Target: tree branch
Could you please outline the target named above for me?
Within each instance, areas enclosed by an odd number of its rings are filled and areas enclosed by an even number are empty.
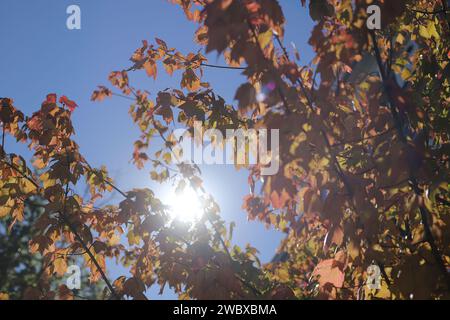
[[[277,73],[274,66],[266,57],[263,50],[260,45],[259,43],[258,36],[254,27],[251,23],[248,17],[247,20],[247,24],[249,28],[252,33],[256,46],[258,49],[261,56],[264,60],[269,68],[269,71],[272,75],[277,83],[277,91],[280,97],[281,98],[287,114],[290,114],[292,110],[291,109],[289,105],[286,97],[282,90],[282,86],[280,85],[284,83],[284,82],[281,77]]]
[[[326,134],[325,126],[322,121],[321,135],[323,136],[326,145],[329,151],[329,153],[335,165],[335,169],[338,176],[344,185],[347,190],[350,199],[353,199],[354,194],[353,193],[353,188],[350,184],[343,171],[339,163],[335,154],[333,153],[332,146]],[[303,94],[307,100],[309,109],[314,113],[314,107],[312,99],[308,94],[304,85],[302,81],[297,77],[296,81],[299,85],[301,89]],[[275,33],[275,37],[279,45],[282,49],[283,53],[285,57],[288,61],[290,60],[286,49],[283,45],[278,35]],[[390,281],[386,273],[382,273],[382,274],[389,287]],[[350,205],[354,212],[358,212],[357,208],[351,200]],[[365,239],[370,243],[370,239]]]
[[[321,121],[321,125],[320,132],[322,136],[332,159],[333,165],[335,166],[335,170],[351,197],[353,197],[353,189],[344,173],[344,172],[337,159],[337,158],[332,149],[332,146],[327,136],[324,123]],[[306,88],[301,80],[298,77],[295,82],[300,86],[302,93],[306,99],[308,107],[313,114],[315,114],[314,106],[313,102],[311,98],[308,94]],[[285,59],[290,60],[286,49],[283,45],[278,35],[276,33],[274,36],[282,50],[284,55]]]
[[[204,63],[202,63],[199,65],[206,67],[222,69],[240,70],[245,70],[248,68],[246,67],[238,67],[228,66],[216,65]]]
[[[373,44],[375,54],[384,91],[387,97],[389,108],[393,117],[395,125],[397,129],[399,137],[403,144],[407,145],[407,138],[402,130],[403,126],[402,120],[399,116],[394,100],[388,88],[387,80],[383,68],[383,64],[375,32],[372,30],[370,34]],[[429,222],[429,213],[423,204],[419,204],[419,208],[421,216],[421,220],[424,227],[425,235],[425,239],[430,245],[432,253],[441,272],[446,280],[447,286],[447,290],[450,290],[450,276],[448,272],[444,261],[434,239]],[[415,193],[419,198],[423,198],[423,193],[420,188],[414,174],[410,168],[409,180]]]
[[[423,14],[426,15],[434,15],[439,14],[446,13],[449,12],[445,9],[441,9],[432,11],[427,11],[413,8],[409,8],[410,11]],[[442,0],[444,1],[446,0]]]
[[[83,240],[78,233],[76,229],[70,222],[65,215],[65,213],[61,213],[62,218],[76,238],[85,250],[88,255],[98,270],[111,293],[115,298],[120,298],[111,284],[109,280],[96,259],[93,255],[89,248]],[[2,159],[3,164],[4,163],[19,174],[25,179],[32,183],[39,193],[40,187],[32,178],[27,175],[14,165]],[[66,187],[64,200],[63,207],[65,211],[66,199],[69,190],[68,189],[68,183]],[[52,203],[51,199],[47,198],[44,193],[43,198]]]

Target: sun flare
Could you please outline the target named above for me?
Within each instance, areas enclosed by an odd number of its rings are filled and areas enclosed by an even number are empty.
[[[194,190],[190,188],[186,188],[181,192],[177,193],[173,191],[169,196],[167,202],[172,218],[187,222],[194,222],[200,219],[203,213],[203,209],[202,207],[200,198]]]

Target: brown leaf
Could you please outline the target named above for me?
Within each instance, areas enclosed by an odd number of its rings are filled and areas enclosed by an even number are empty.
[[[181,85],[182,88],[186,88],[190,91],[197,91],[201,86],[200,80],[193,70],[191,69],[187,69],[183,74],[182,78]]]
[[[238,106],[240,110],[245,111],[252,109],[256,104],[257,103],[256,94],[256,89],[249,83],[245,83],[239,87],[235,95],[234,99],[238,101]]]
[[[74,295],[72,291],[65,285],[60,285],[58,288],[58,295],[60,300],[74,300]]]

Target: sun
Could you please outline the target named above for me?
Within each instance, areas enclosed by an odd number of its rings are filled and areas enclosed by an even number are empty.
[[[167,204],[169,207],[169,211],[172,218],[175,219],[186,222],[193,222],[197,221],[201,218],[203,214],[203,209],[199,195],[192,189],[187,187],[184,190],[178,193],[172,191],[167,198]]]

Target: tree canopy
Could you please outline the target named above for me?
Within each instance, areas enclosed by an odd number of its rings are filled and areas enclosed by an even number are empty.
[[[172,0],[198,28],[193,39],[205,50],[193,53],[180,52],[162,39],[144,40],[134,53],[126,69],[110,72],[108,85],[101,85],[92,93],[92,100],[115,99],[130,103],[129,114],[141,132],[134,144],[133,162],[142,171],[149,162],[153,167],[150,178],[161,183],[175,182],[178,192],[189,186],[201,194],[204,213],[199,221],[191,223],[171,219],[167,207],[150,189],[122,190],[109,175],[106,167],[93,168],[84,157],[73,138],[75,131],[71,118],[79,105],[62,94],[48,93],[39,110],[27,117],[16,108],[12,98],[0,99],[0,117],[3,133],[28,146],[33,153],[31,160],[0,147],[0,218],[8,219],[10,232],[28,223],[24,207],[29,198],[40,197],[42,210],[34,224],[34,232],[29,243],[30,254],[41,254],[47,277],[25,292],[24,299],[75,298],[67,288],[54,289],[41,283],[50,276],[64,276],[71,255],[79,254],[90,271],[90,281],[105,284],[106,299],[145,299],[147,288],[158,286],[162,292],[168,286],[184,299],[449,299],[450,279],[448,268],[450,261],[449,111],[450,99],[450,13],[445,0],[355,0],[298,0],[298,10],[308,10],[315,23],[309,41],[316,55],[309,65],[299,65],[299,51],[288,50],[284,40],[285,16],[277,0]],[[276,259],[266,265],[259,262],[257,248],[231,246],[233,224],[229,225],[221,218],[219,206],[203,186],[200,169],[196,164],[174,162],[174,149],[182,142],[173,132],[181,126],[193,134],[195,121],[201,121],[205,129],[218,129],[225,134],[227,129],[280,129],[279,170],[275,175],[261,176],[261,165],[246,165],[250,192],[242,202],[248,218],[276,228],[285,234]],[[241,70],[247,81],[236,88],[235,104],[226,101],[209,84],[202,70],[213,67]],[[146,88],[137,88],[128,75],[141,72],[157,80],[160,72],[181,75],[181,82],[151,97]],[[131,275],[110,280],[106,268],[107,258],[129,269]],[[380,6],[381,28],[375,31],[367,28],[368,5]],[[381,279],[378,289],[367,288],[371,266],[377,266]],[[100,200],[115,190],[123,197],[119,204],[97,206]],[[214,51],[224,57],[226,66],[214,66],[204,55]],[[73,190],[77,184],[85,184],[90,192],[80,196]]]

